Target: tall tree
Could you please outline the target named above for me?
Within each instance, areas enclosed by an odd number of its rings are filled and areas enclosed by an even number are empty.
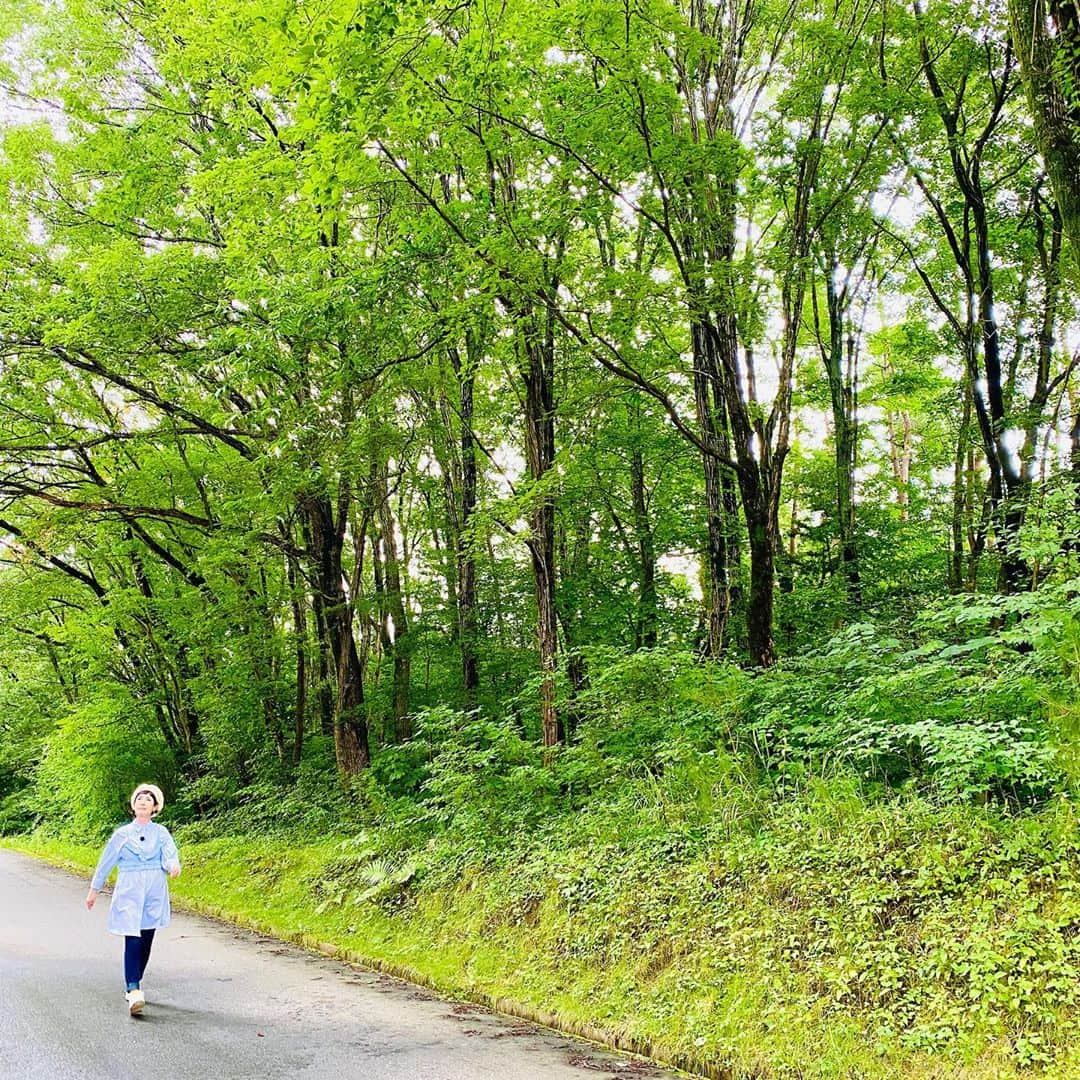
[[[1039,148],[1045,163],[1062,218],[1063,228],[1071,243],[1075,268],[1080,273],[1080,88],[1080,11],[1073,0],[1009,0],[1008,8],[1011,34],[1026,87]]]

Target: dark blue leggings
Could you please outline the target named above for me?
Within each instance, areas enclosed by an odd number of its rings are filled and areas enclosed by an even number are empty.
[[[143,929],[140,936],[125,936],[124,965],[126,988],[131,990],[139,987],[148,962],[155,933],[155,929]]]

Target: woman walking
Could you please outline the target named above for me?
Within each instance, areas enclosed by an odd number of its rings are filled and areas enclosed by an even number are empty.
[[[181,869],[175,842],[166,828],[151,820],[164,806],[164,796],[156,785],[145,783],[136,787],[129,801],[135,820],[115,830],[100,857],[85,902],[88,910],[93,908],[98,894],[114,867],[119,867],[107,923],[109,932],[124,937],[124,972],[126,987],[125,998],[131,1016],[140,1013],[146,1002],[141,986],[156,930],[168,926],[171,916],[167,876],[177,877]]]

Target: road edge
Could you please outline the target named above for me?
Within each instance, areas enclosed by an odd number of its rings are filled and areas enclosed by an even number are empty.
[[[699,1061],[673,1061],[639,1041],[592,1024],[579,1023],[554,1012],[535,1010],[512,999],[499,997],[480,991],[451,993],[437,981],[407,966],[364,955],[358,951],[320,940],[315,935],[284,932],[259,919],[186,897],[171,897],[171,906],[175,909],[275,939],[320,956],[366,971],[388,976],[414,987],[431,992],[447,1002],[476,1005],[506,1019],[524,1021],[544,1030],[607,1051],[696,1080],[733,1080],[730,1069],[711,1067]],[[87,877],[88,868],[63,856],[22,847],[10,837],[0,837],[0,846],[81,878]]]

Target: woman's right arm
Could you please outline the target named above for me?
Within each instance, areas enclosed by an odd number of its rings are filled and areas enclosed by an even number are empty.
[[[88,911],[93,908],[96,897],[119,860],[120,850],[123,844],[122,828],[115,831],[106,845],[97,864],[85,902]]]

